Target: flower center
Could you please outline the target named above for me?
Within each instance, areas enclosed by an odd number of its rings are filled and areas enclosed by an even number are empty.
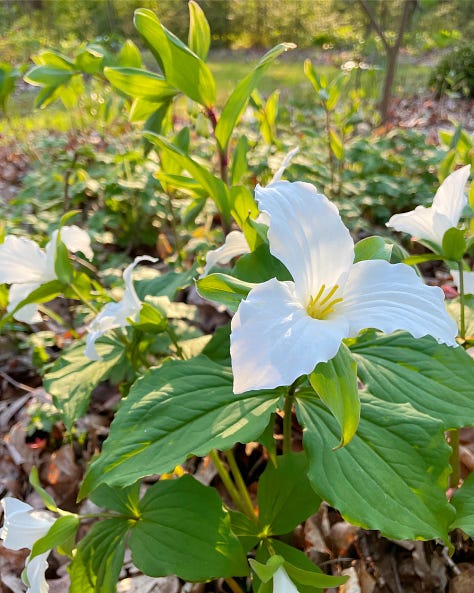
[[[333,298],[339,286],[335,285],[326,293],[326,286],[323,284],[315,297],[310,297],[309,303],[306,307],[306,311],[310,317],[321,320],[326,318],[333,312],[336,305],[344,299],[340,298]]]

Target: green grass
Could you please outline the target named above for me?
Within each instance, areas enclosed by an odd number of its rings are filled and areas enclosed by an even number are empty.
[[[43,110],[35,110],[33,106],[34,94],[30,91],[16,94],[9,102],[9,110],[10,120],[0,119],[0,133],[6,137],[13,137],[24,140],[35,131],[46,130],[66,131],[70,129],[94,124],[90,116],[79,109],[67,110],[57,103]],[[276,89],[281,89],[280,104],[295,103],[302,107],[311,107],[314,103],[314,91],[303,73],[304,58],[294,55],[286,54],[271,66],[258,87],[260,92],[266,97]],[[216,79],[218,107],[222,107],[229,95],[235,87],[258,63],[258,57],[252,58],[229,54],[227,58],[221,59],[211,56],[209,66]],[[430,67],[408,64],[399,64],[394,87],[394,95],[411,94],[426,90]],[[314,64],[317,72],[331,77],[336,75],[341,71],[333,66]],[[376,81],[372,83],[372,95],[376,90],[375,85],[380,88],[383,81],[383,70],[376,73]]]

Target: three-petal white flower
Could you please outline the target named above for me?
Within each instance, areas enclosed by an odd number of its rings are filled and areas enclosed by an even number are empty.
[[[55,258],[59,231],[55,229],[49,242],[43,251],[34,241],[25,238],[8,235],[0,246],[0,283],[10,283],[8,311],[13,311],[21,301],[42,285],[57,278],[55,270]],[[61,240],[71,252],[82,252],[87,259],[91,260],[93,256],[90,244],[90,237],[85,231],[74,225],[62,227],[60,231]],[[41,321],[37,305],[33,303],[25,306],[14,313],[14,318],[25,323],[36,323]]]
[[[4,547],[13,550],[19,550],[23,548],[31,549],[36,541],[46,535],[56,520],[48,511],[38,511],[29,505],[14,498],[6,497],[1,502],[4,512],[4,523],[0,534]],[[26,593],[46,593],[49,589],[45,577],[49,551],[34,557],[32,560],[26,559],[26,573],[29,586]]]
[[[412,211],[392,216],[386,225],[396,230],[408,233],[415,238],[430,241],[438,246],[442,245],[443,237],[447,230],[458,225],[463,210],[467,203],[464,189],[470,174],[470,164],[451,173],[443,182],[436,193],[431,207],[418,206]]]
[[[403,264],[393,264],[380,260],[362,261],[354,264],[354,244],[348,230],[343,223],[335,206],[309,183],[280,181],[263,188],[257,185],[256,196],[260,209],[270,216],[268,236],[271,253],[286,265],[294,280],[284,282],[273,278],[253,288],[239,307],[231,325],[231,353],[235,393],[292,384],[299,376],[311,373],[317,364],[332,359],[337,353],[343,339],[356,336],[363,329],[372,327],[388,333],[397,330],[406,330],[416,338],[429,335],[448,345],[456,345],[457,326],[446,312],[443,292],[439,287],[427,287],[411,268]]]
[[[105,306],[91,323],[88,328],[89,332],[86,341],[85,355],[92,361],[102,360],[95,347],[96,340],[110,330],[128,326],[130,318],[135,318],[141,309],[142,304],[134,288],[132,274],[136,265],[142,261],[156,262],[158,259],[148,256],[139,256],[126,268],[123,274],[125,285],[125,289],[122,297],[119,301],[106,304]]]

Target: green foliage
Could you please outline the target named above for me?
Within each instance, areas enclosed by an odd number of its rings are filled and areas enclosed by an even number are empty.
[[[258,437],[266,427],[269,415],[274,411],[279,395],[272,391],[250,392],[237,398],[232,392],[232,375],[230,370],[215,363],[203,356],[185,361],[169,361],[159,368],[150,370],[135,384],[119,409],[101,455],[90,467],[83,483],[81,492],[84,497],[101,483],[127,485],[139,478],[156,473],[168,472],[181,463],[191,454],[205,455],[213,448],[227,449],[238,441],[246,442]]]
[[[471,44],[458,46],[442,58],[432,73],[429,83],[433,87],[438,98],[444,94],[456,94],[462,97],[474,97],[474,50]]]
[[[315,391],[337,420],[341,429],[341,439],[338,447],[346,446],[356,433],[360,415],[360,406],[358,390],[356,365],[346,345],[342,344],[336,356],[328,362],[318,364],[310,376],[310,382]]]

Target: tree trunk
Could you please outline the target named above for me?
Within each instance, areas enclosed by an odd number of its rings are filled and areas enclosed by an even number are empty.
[[[403,0],[403,9],[395,42],[393,45],[389,43],[385,34],[382,24],[378,22],[369,5],[363,0],[359,0],[359,3],[368,16],[372,27],[383,43],[387,57],[387,64],[383,88],[382,98],[380,102],[379,110],[383,124],[387,119],[390,103],[391,95],[399,52],[403,42],[403,37],[408,28],[417,5],[417,0]]]

